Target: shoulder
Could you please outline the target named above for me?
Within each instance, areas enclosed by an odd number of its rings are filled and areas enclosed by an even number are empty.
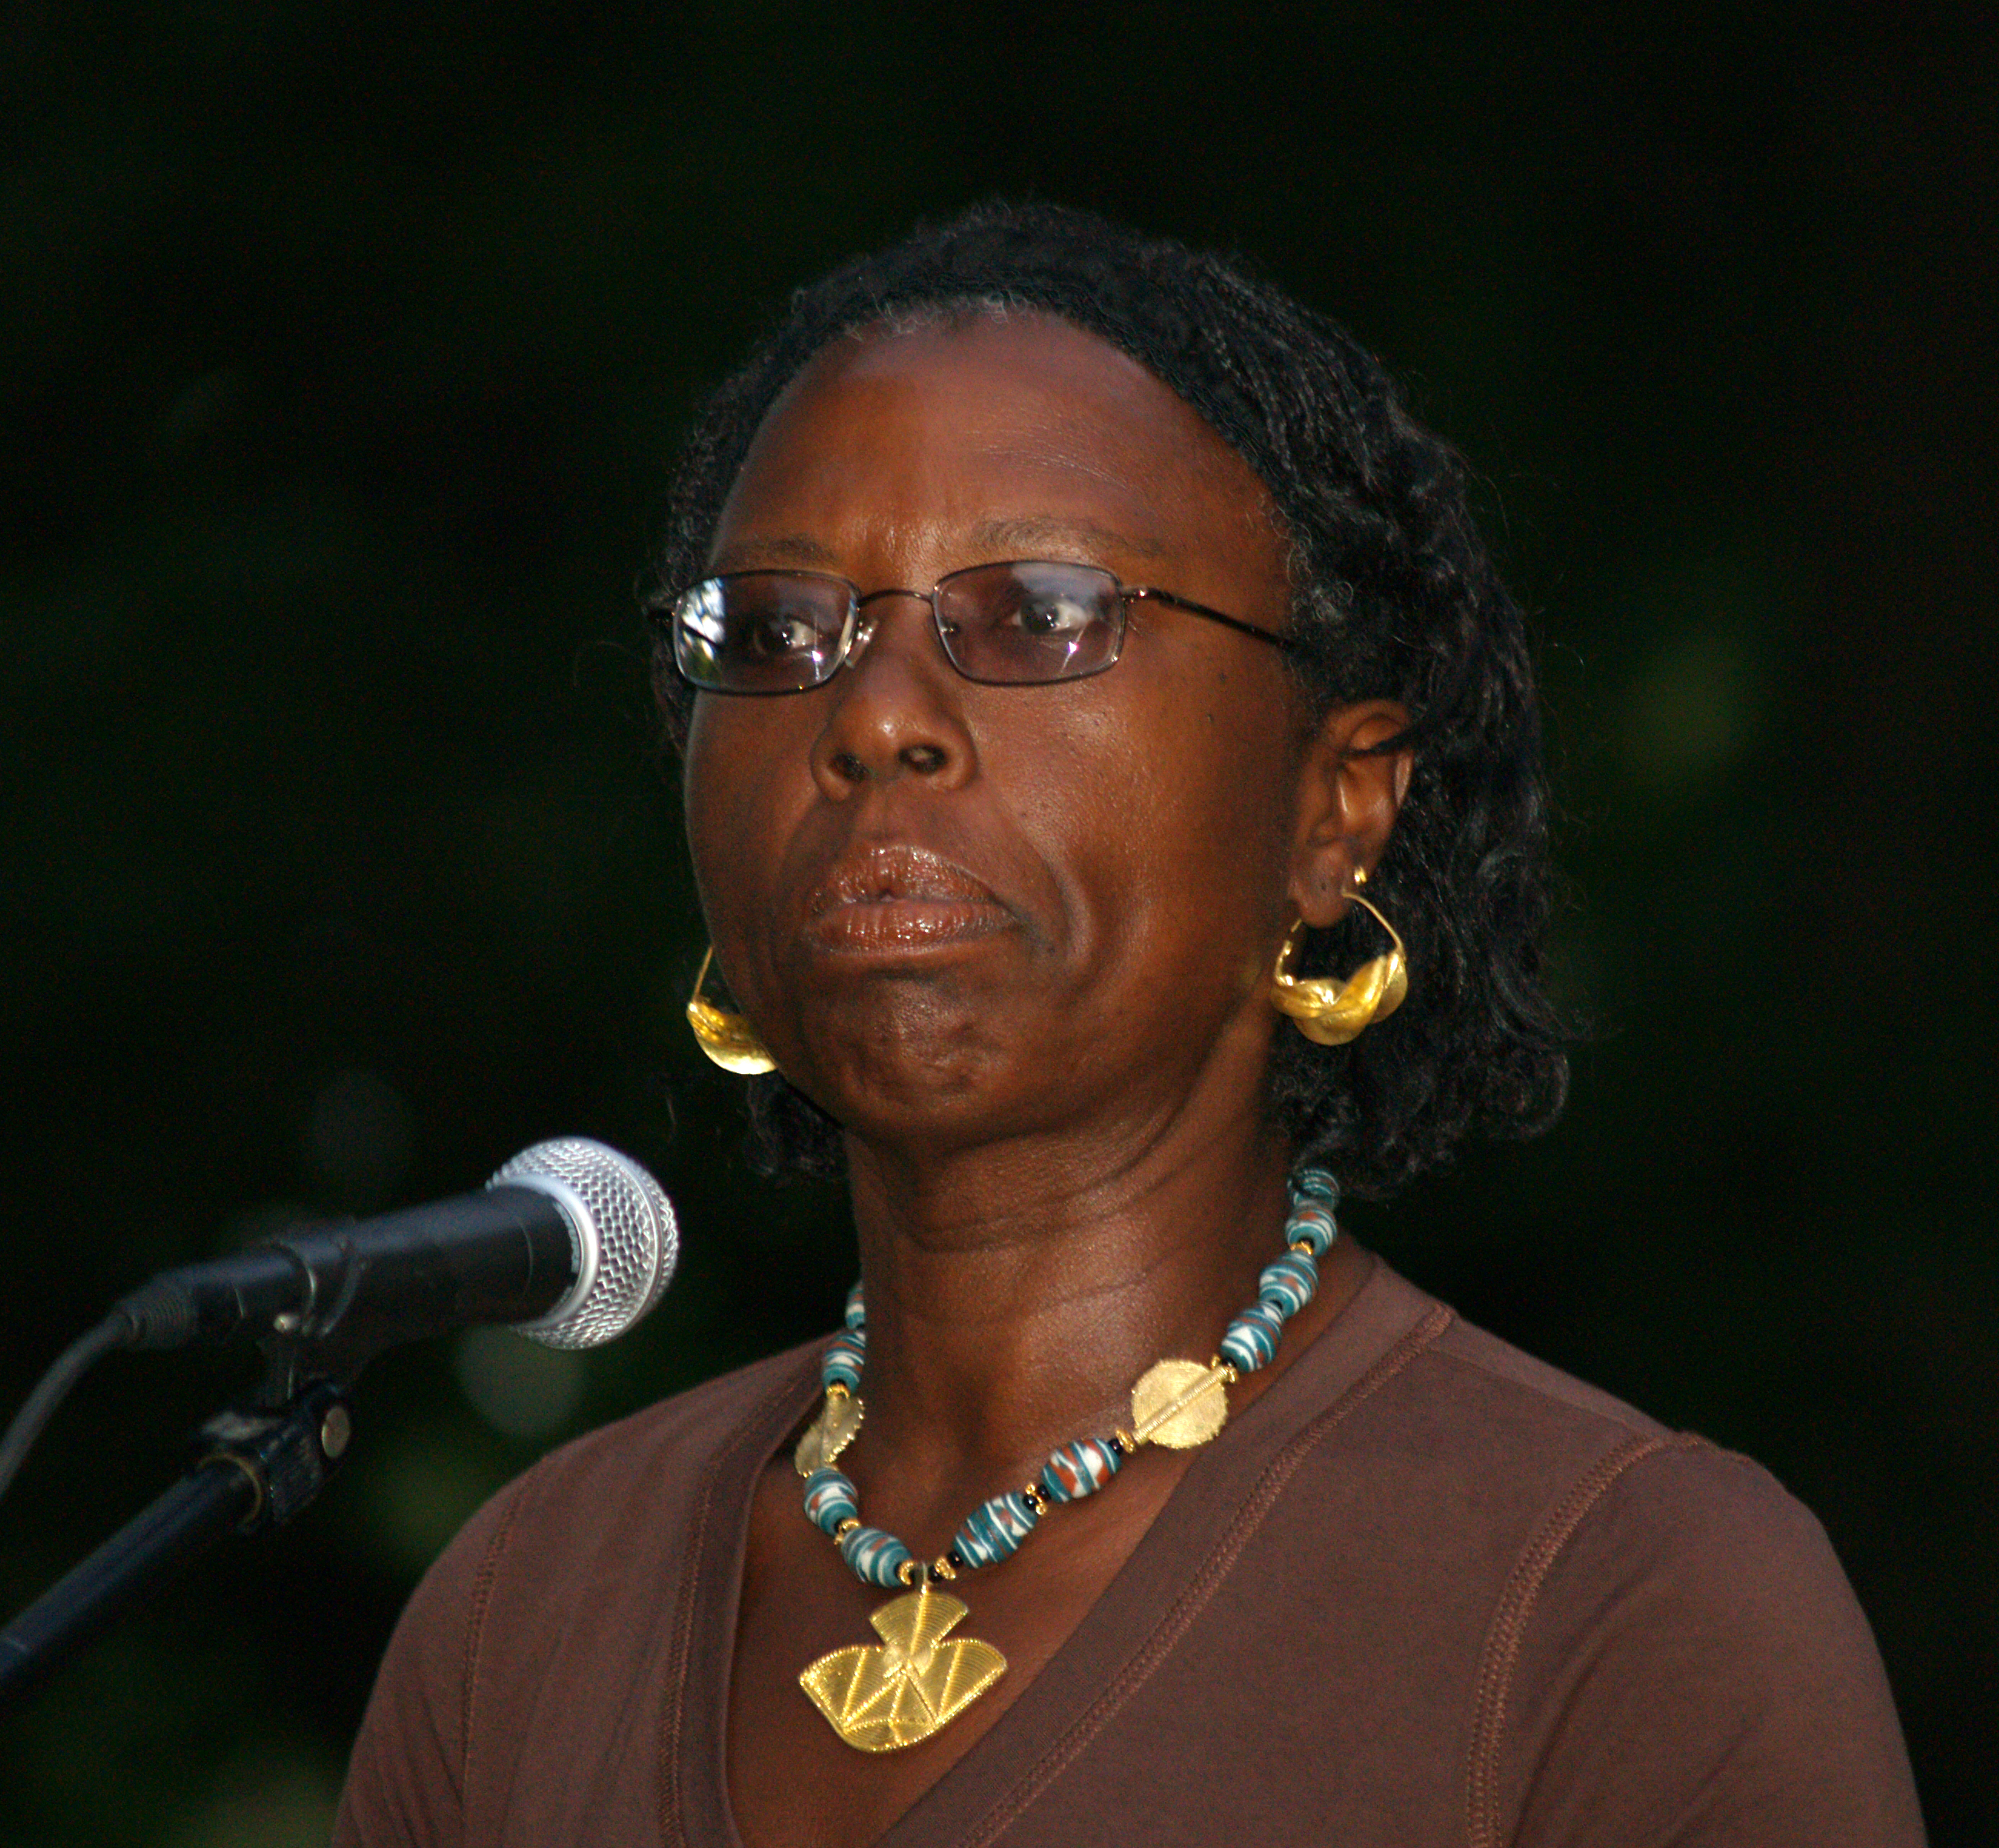
[[[414,1611],[444,1598],[474,1615],[491,1587],[504,1587],[518,1559],[529,1566],[539,1584],[566,1570],[590,1570],[592,1558],[624,1556],[639,1545],[677,1547],[698,1505],[713,1488],[719,1466],[737,1450],[769,1442],[774,1425],[812,1378],[809,1358],[814,1348],[791,1350],[708,1381],[560,1445],[501,1490],[470,1520],[437,1561],[411,1602]]]
[[[572,1623],[571,1596],[584,1588],[614,1631],[657,1609],[661,1577],[698,1532],[723,1462],[736,1449],[765,1446],[814,1376],[805,1351],[795,1350],[718,1378],[562,1445],[499,1491],[469,1521],[425,1574],[403,1613],[387,1649],[352,1756],[336,1840],[342,1844],[411,1839],[456,1841],[476,1739],[473,1708],[508,1705],[517,1680],[563,1646]]]
[[[1666,1839],[1707,1842],[1917,1843],[1922,1833],[1898,1721],[1873,1638],[1823,1528],[1810,1511],[1751,1460],[1677,1435],[1654,1448],[1626,1451],[1579,1484],[1523,1549],[1495,1609],[1485,1654],[1471,1786],[1474,1806],[1495,1826],[1510,1818],[1522,1841]]]
[[[799,1393],[807,1351],[799,1348],[720,1376],[564,1443],[501,1489],[466,1523],[432,1566],[411,1601],[413,1613],[443,1603],[476,1617],[483,1594],[524,1555],[540,1579],[589,1553],[626,1549],[643,1534],[672,1531],[684,1524],[689,1503],[712,1482],[715,1467],[735,1447],[764,1441],[771,1420]]]
[[[1401,1418],[1437,1442],[1458,1497],[1485,1511],[1487,1577],[1467,1722],[1467,1815],[1473,1843],[1920,1843],[1922,1836],[1900,1730],[1873,1636],[1819,1521],[1758,1463],[1655,1419],[1454,1319],[1410,1368]]]
[[[1325,1509],[1332,1531],[1378,1532],[1384,1556],[1393,1560],[1408,1536],[1419,1540],[1421,1556],[1452,1576],[1464,1601],[1464,1618],[1483,1588],[1502,1583],[1524,1546],[1566,1520],[1572,1526],[1606,1485],[1648,1459],[1689,1442],[1648,1415],[1465,1323],[1453,1312],[1379,1263],[1352,1304],[1303,1362],[1287,1409],[1303,1425],[1304,1483]]]
[[[1540,1458],[1553,1476],[1560,1476],[1582,1459],[1633,1449],[1652,1450],[1670,1441],[1675,1434],[1661,1422],[1613,1395],[1536,1358],[1453,1314],[1423,1355],[1418,1386],[1425,1396],[1464,1422],[1478,1451],[1488,1459],[1503,1458],[1515,1467],[1530,1467]]]
[[[1701,1532],[1765,1524],[1786,1532],[1818,1531],[1810,1514],[1758,1466],[1693,1434],[1677,1431],[1613,1394],[1539,1360],[1462,1318],[1382,1266],[1367,1287],[1381,1333],[1376,1362],[1342,1396],[1360,1403],[1334,1407],[1363,1432],[1368,1469],[1434,1499],[1429,1516],[1488,1530],[1496,1542],[1511,1546],[1533,1543],[1547,1566],[1587,1525],[1602,1526],[1609,1512],[1662,1545],[1679,1544]]]
[[[1455,1469],[1491,1486],[1506,1480],[1521,1485],[1516,1565],[1508,1578],[1507,1598],[1523,1607],[1567,1593],[1583,1580],[1632,1596],[1673,1586],[1682,1597],[1711,1601],[1741,1613],[1828,1597],[1850,1606],[1845,1582],[1821,1523],[1766,1469],[1749,1458],[1661,1421],[1453,1317],[1430,1345],[1409,1385],[1432,1436]]]
[[[576,1531],[575,1512],[588,1510],[593,1524],[613,1523],[656,1506],[679,1486],[698,1479],[736,1446],[765,1441],[771,1421],[800,1396],[819,1344],[785,1351],[715,1378],[572,1440],[550,1452],[496,1495],[454,1543],[452,1552],[478,1545],[480,1537],[504,1530],[552,1528],[551,1541]]]

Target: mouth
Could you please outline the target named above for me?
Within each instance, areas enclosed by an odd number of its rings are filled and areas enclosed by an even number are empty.
[[[988,934],[1006,927],[1010,915],[989,887],[953,863],[923,849],[886,844],[851,853],[839,861],[809,896],[805,935],[822,950],[850,955],[889,955],[920,950]]]

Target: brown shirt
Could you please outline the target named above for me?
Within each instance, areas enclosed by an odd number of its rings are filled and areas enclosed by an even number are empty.
[[[882,1839],[883,1848],[1073,1848],[1099,1843],[1664,1848],[1666,1844],[1916,1845],[1923,1839],[1904,1751],[1873,1639],[1817,1522],[1752,1462],[1674,1432],[1479,1332],[1381,1266],[1305,1355],[1199,1456],[1124,1568],[1074,1634],[979,1742]],[[501,1493],[463,1531],[417,1590],[392,1642],[353,1757],[337,1845],[731,1845],[722,1729],[748,1507],[758,1474],[816,1396],[815,1352],[780,1355],[566,1446]]]

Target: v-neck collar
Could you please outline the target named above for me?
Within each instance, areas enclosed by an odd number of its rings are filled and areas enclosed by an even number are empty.
[[[982,1737],[879,1838],[874,1848],[966,1848],[994,1839],[1017,1812],[1062,1774],[1169,1652],[1228,1573],[1301,1459],[1381,1378],[1440,1334],[1450,1314],[1374,1258],[1370,1272],[1352,1299],[1283,1376],[1199,1452],[1128,1559],[1073,1631]],[[752,1500],[762,1472],[819,1396],[817,1346],[779,1381],[715,1458],[698,1510],[679,1593],[661,1716],[660,1838],[670,1848],[743,1848],[728,1801],[726,1730]]]

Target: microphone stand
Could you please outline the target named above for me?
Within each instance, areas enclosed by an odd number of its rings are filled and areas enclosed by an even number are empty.
[[[252,1535],[286,1524],[316,1497],[344,1458],[353,1433],[347,1388],[371,1358],[425,1326],[376,1316],[350,1317],[369,1268],[366,1258],[339,1267],[339,1282],[314,1311],[279,1313],[260,1341],[267,1368],[248,1408],[223,1411],[196,1433],[197,1460],[184,1477],[0,1632],[0,1712],[17,1701],[61,1662],[146,1601],[233,1529]]]
[[[352,1441],[352,1423],[345,1388],[320,1376],[300,1383],[306,1368],[296,1345],[272,1342],[267,1349],[272,1365],[258,1407],[222,1413],[202,1426],[197,1435],[198,1459],[184,1477],[0,1631],[0,1710],[19,1700],[61,1661],[155,1594],[168,1580],[233,1530],[254,1534],[286,1524],[314,1499],[338,1466]]]

